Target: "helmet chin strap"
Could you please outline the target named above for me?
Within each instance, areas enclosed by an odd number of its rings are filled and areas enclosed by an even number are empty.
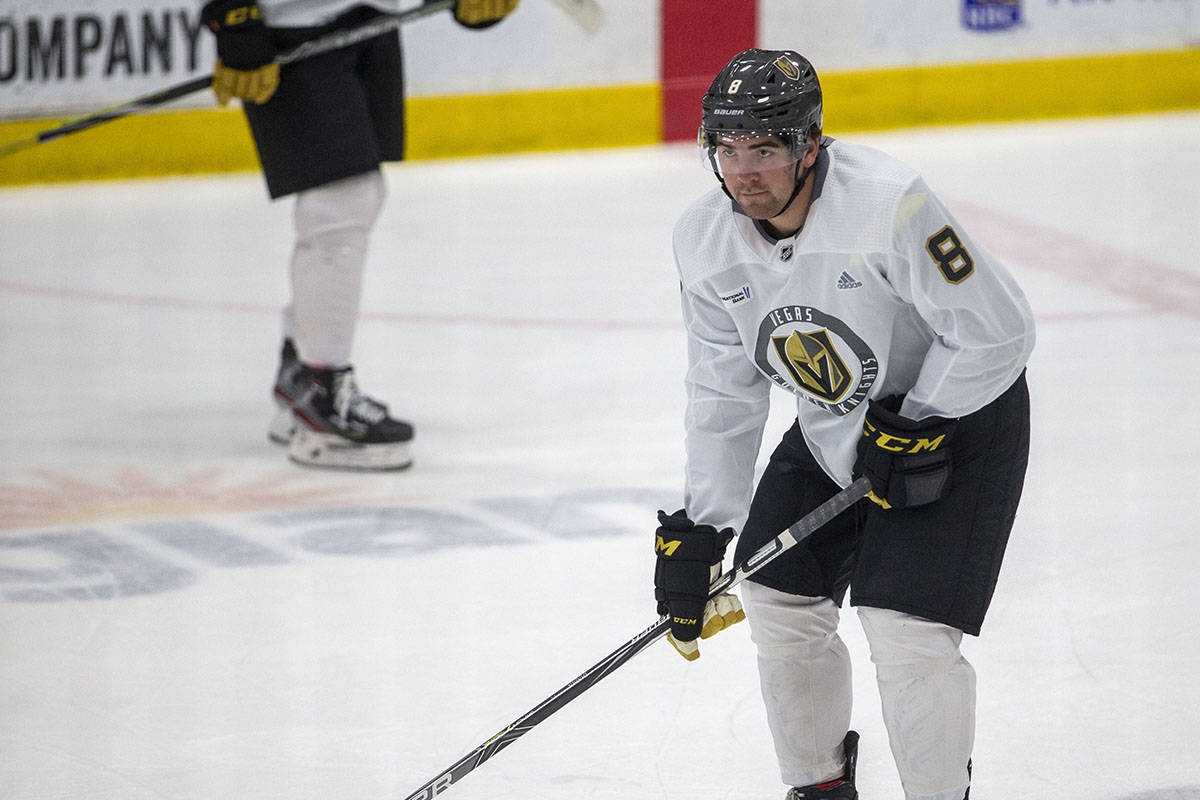
[[[794,178],[795,186],[786,203],[775,216],[783,215],[797,197],[802,190],[811,171],[811,167],[802,174],[800,172],[802,160],[797,160]]]

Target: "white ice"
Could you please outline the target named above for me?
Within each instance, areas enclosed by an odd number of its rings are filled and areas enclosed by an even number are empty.
[[[386,170],[391,193],[372,246],[356,359],[361,385],[417,424],[416,466],[396,475],[330,473],[293,466],[266,439],[290,235],[290,203],[269,204],[257,174],[0,190],[0,798],[120,800],[403,798],[651,623],[652,513],[681,501],[683,353],[669,235],[679,210],[713,184],[688,145],[672,146],[405,164]],[[1032,466],[997,594],[981,636],[963,645],[980,678],[974,797],[1135,800],[1200,797],[1200,534],[1196,498],[1200,442],[1200,113],[850,135],[914,163],[976,237],[1009,262],[1037,311],[1040,339],[1028,373],[1034,405]],[[745,624],[704,643],[700,661],[688,665],[661,641],[449,789],[446,798],[711,800],[782,797]],[[841,625],[856,664],[854,727],[863,734],[859,782],[863,800],[900,797],[861,631],[848,608]],[[780,395],[767,447],[787,423],[789,399]]]

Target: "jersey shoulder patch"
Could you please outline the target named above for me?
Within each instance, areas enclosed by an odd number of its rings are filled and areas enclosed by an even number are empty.
[[[831,162],[820,199],[820,225],[816,227],[813,247],[835,251],[868,252],[884,252],[891,249],[899,214],[912,214],[911,209],[904,207],[905,199],[921,181],[915,170],[897,159],[873,148],[836,141],[829,149]]]
[[[686,286],[692,286],[733,266],[754,259],[753,254],[735,229],[732,202],[719,187],[702,196],[688,207],[676,223],[673,234],[673,246],[676,264],[681,282]]]

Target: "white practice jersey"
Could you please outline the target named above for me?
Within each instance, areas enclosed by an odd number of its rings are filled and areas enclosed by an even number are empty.
[[[388,13],[397,13],[419,5],[412,2],[405,3],[400,0],[257,0],[265,23],[273,27],[314,27],[328,23],[346,11],[356,6],[370,6]]]
[[[737,208],[719,187],[688,207],[675,227],[674,244],[688,344],[685,505],[693,521],[741,530],[749,506],[755,465],[769,408],[769,389],[773,384],[795,394],[799,424],[816,460],[836,483],[849,485],[868,400],[905,393],[901,414],[909,418],[960,417],[978,410],[1004,392],[1020,376],[1034,345],[1033,311],[1009,273],[964,231],[912,168],[878,151],[826,138],[814,172],[815,197],[801,232],[778,242]]]

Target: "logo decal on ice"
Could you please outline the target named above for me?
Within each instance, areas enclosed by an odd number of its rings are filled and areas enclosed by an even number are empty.
[[[759,369],[776,384],[838,416],[845,415],[864,402],[878,374],[878,361],[866,343],[839,319],[809,306],[790,305],[774,309],[767,313],[760,324],[755,351],[755,362]]]
[[[368,490],[364,492],[307,481],[292,470],[273,476],[231,474],[223,469],[206,467],[187,471],[179,481],[153,478],[134,468],[124,468],[111,480],[93,482],[80,476],[52,473],[43,481],[0,482],[0,498],[30,497],[30,503],[0,501],[0,609],[11,603],[83,602],[162,594],[194,586],[221,570],[284,569],[301,562],[308,570],[319,557],[378,559],[407,558],[451,549],[526,545],[544,542],[639,534],[641,524],[624,516],[629,507],[678,507],[677,490],[601,487],[541,496],[488,496],[455,503],[452,508],[395,505],[393,496]]]

